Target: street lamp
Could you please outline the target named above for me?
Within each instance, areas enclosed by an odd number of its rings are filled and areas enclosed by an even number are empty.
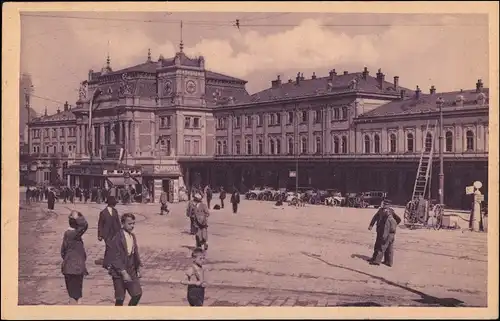
[[[442,107],[444,103],[444,99],[441,97],[439,97],[436,102],[437,105],[439,110],[439,158],[440,162],[439,179],[439,201],[441,205],[444,205],[444,174],[443,147],[443,116]]]

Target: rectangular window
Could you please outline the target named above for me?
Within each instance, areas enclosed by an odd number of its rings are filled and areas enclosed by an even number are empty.
[[[234,128],[240,128],[241,126],[241,116],[235,116],[234,119]]]
[[[320,123],[321,121],[321,112],[320,110],[316,110],[315,112],[314,110],[314,123]]]
[[[257,117],[257,127],[261,127],[263,123],[263,118],[262,114],[258,114]]]
[[[62,139],[65,135],[65,131],[66,129],[65,128],[61,128],[60,131],[60,136]]]
[[[308,119],[307,115],[307,111],[302,111],[301,114],[301,122],[305,123],[305,121],[306,123]]]
[[[333,109],[334,113],[333,118],[335,120],[339,120],[340,118],[340,112],[339,108],[335,108]]]
[[[201,154],[200,149],[200,144],[199,140],[194,140],[193,143],[193,154],[195,155],[199,155]]]
[[[49,181],[50,179],[50,172],[44,172],[44,181]]]
[[[52,138],[56,138],[57,136],[57,129],[52,129]]]
[[[252,127],[252,120],[251,116],[247,115],[246,117],[245,115],[245,127],[248,128]]]
[[[191,128],[191,117],[185,117],[185,128]]]
[[[191,141],[189,140],[185,140],[184,143],[184,154],[186,155],[190,155],[191,153]]]
[[[200,118],[198,117],[194,117],[193,120],[193,127],[196,128],[200,128]]]
[[[289,125],[293,124],[294,120],[294,113],[295,112],[292,111],[288,112],[287,123]]]
[[[279,125],[281,124],[281,113],[277,113],[276,116],[276,124]]]
[[[347,120],[348,116],[347,113],[348,115],[348,110],[346,106],[342,107],[342,118],[343,120]]]

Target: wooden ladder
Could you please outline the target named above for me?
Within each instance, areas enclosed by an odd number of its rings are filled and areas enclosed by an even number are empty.
[[[430,196],[430,181],[432,173],[432,163],[434,151],[435,132],[436,128],[437,121],[436,120],[431,128],[428,120],[424,137],[424,147],[422,148],[421,155],[418,168],[412,196],[411,201],[418,201],[422,196],[425,200],[426,192],[429,190],[428,196]],[[428,140],[427,139],[428,132],[432,135],[432,139]]]

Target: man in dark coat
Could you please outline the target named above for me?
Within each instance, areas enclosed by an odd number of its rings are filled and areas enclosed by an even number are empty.
[[[55,201],[57,197],[56,198],[55,191],[53,189],[49,189],[47,196],[48,208],[50,210],[54,210]]]
[[[377,224],[376,230],[377,234],[374,249],[373,255],[370,261],[370,264],[375,265],[379,265],[386,250],[392,251],[392,244],[394,239],[394,235],[391,236],[391,230],[393,230],[393,223],[398,224],[401,222],[401,218],[395,213],[393,209],[389,207],[390,202],[389,200],[385,200],[377,212],[373,217],[371,221],[368,229],[371,230],[374,224]],[[391,261],[389,265],[388,262],[384,262],[384,264],[391,266],[392,262]],[[391,220],[388,223],[388,218]],[[389,253],[391,257],[393,255]]]
[[[232,204],[233,213],[236,214],[238,209],[238,205],[240,202],[240,195],[237,189],[234,186],[233,191],[233,192],[230,200]]]
[[[221,208],[224,208],[224,201],[226,197],[226,192],[222,186],[221,188],[219,197],[221,202]]]
[[[212,201],[212,194],[213,194],[211,189],[209,185],[207,185],[205,189],[205,192],[207,204],[207,205],[210,210],[211,199]]]
[[[195,204],[194,199],[190,200],[189,199],[186,211],[186,215],[190,220],[190,233],[191,235],[195,235],[197,231],[197,227],[196,227],[194,214]]]
[[[106,245],[106,252],[104,260],[104,265],[109,266],[109,273],[112,277],[113,281],[115,296],[115,306],[123,306],[126,292],[128,292],[131,298],[128,305],[133,306],[137,305],[142,295],[142,290],[140,282],[140,268],[142,265],[136,236],[132,231],[135,225],[135,216],[130,213],[125,213],[120,220],[123,227]]]
[[[109,196],[107,201],[108,206],[100,212],[99,216],[98,225],[98,241],[104,241],[106,245],[121,229],[121,225],[119,215],[115,207],[117,203],[116,198]],[[107,267],[103,262],[103,267],[107,269]]]

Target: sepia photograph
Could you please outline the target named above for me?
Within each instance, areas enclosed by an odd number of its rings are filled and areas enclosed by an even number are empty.
[[[10,298],[17,306],[96,306],[201,307],[289,307],[318,307],[492,308],[489,284],[492,263],[498,273],[498,248],[493,259],[487,234],[498,233],[498,218],[493,218],[488,229],[488,209],[498,213],[498,173],[493,179],[488,164],[498,165],[498,64],[491,66],[491,16],[486,12],[373,12],[305,10],[295,11],[283,2],[279,10],[267,10],[264,2],[255,11],[196,11],[197,4],[183,5],[191,10],[120,10],[118,3],[106,9],[19,10],[18,79],[11,79],[17,96],[2,111],[18,109],[9,120],[19,132],[2,130],[2,141],[13,145],[8,169],[2,155],[2,179],[6,170],[16,173],[5,188],[16,191],[19,201],[2,198],[2,204],[10,201],[17,227],[17,298]],[[334,318],[333,310],[324,315]]]

